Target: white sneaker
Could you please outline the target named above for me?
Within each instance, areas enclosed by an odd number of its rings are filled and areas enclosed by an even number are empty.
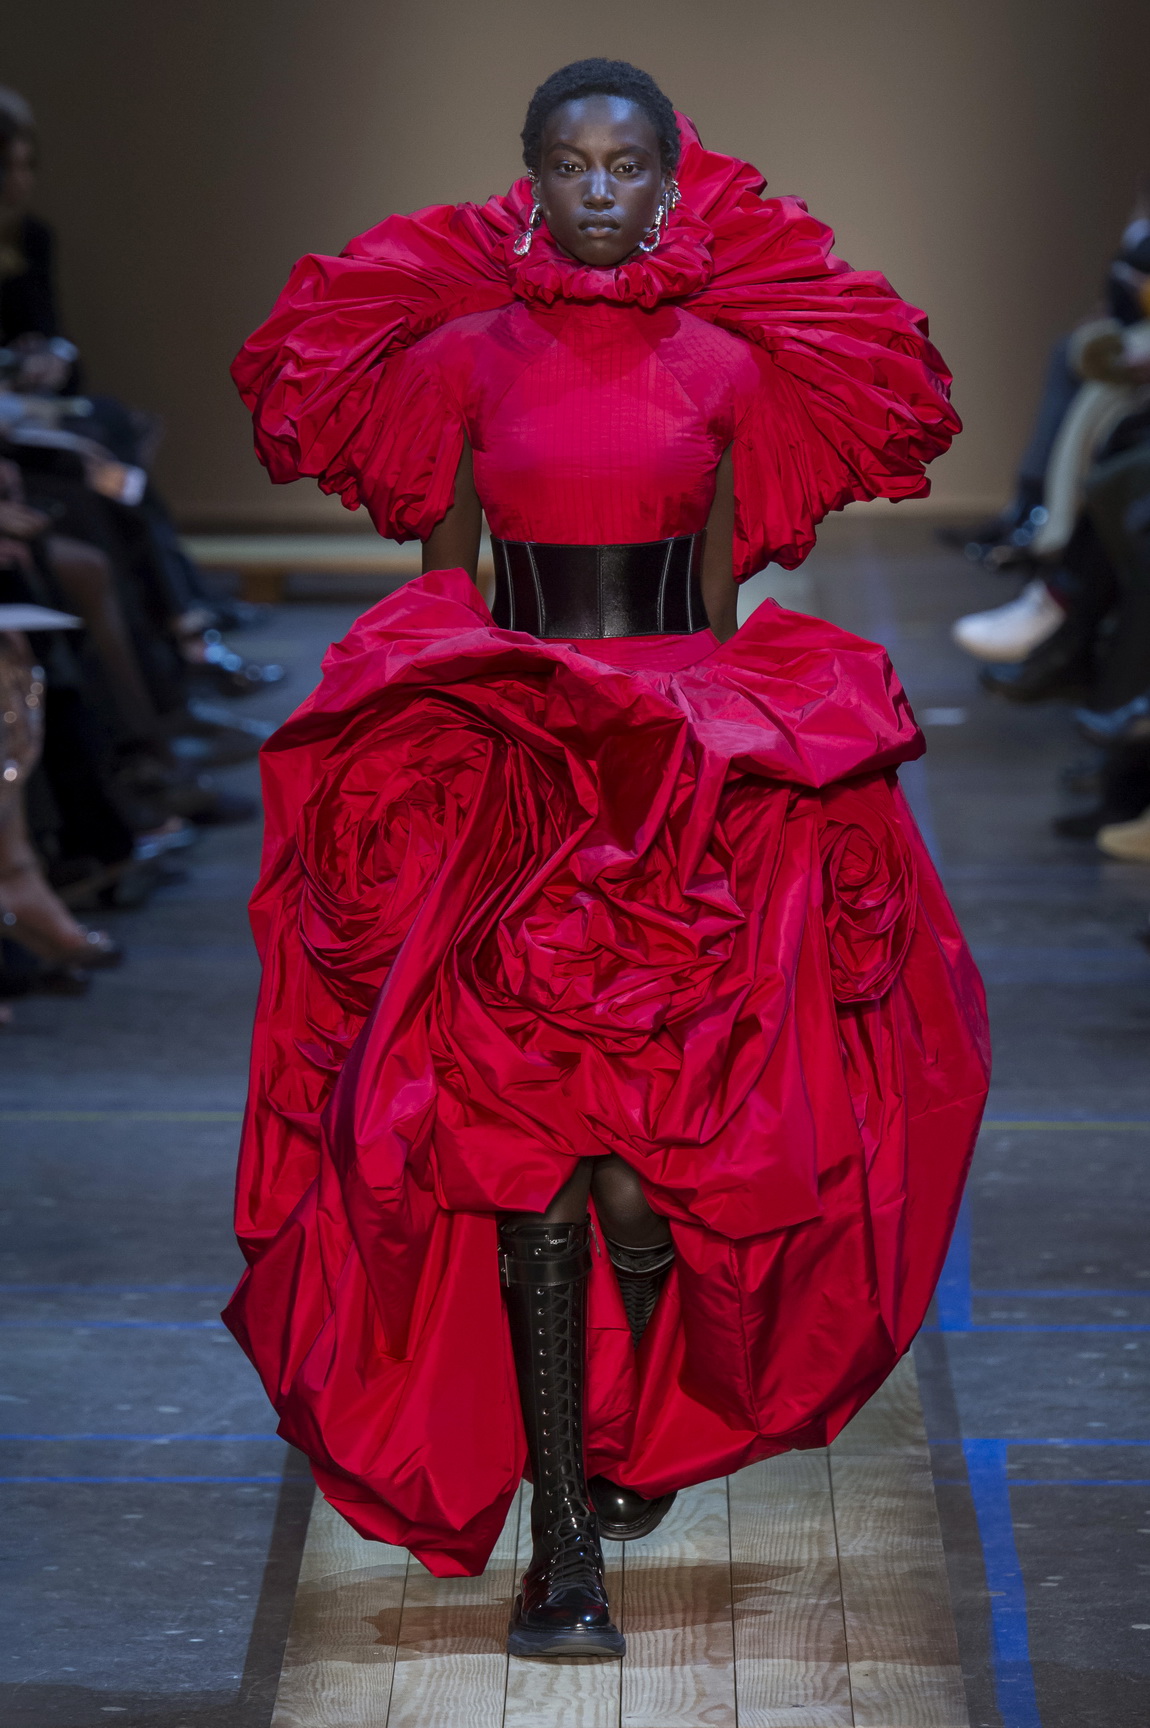
[[[1096,840],[1098,847],[1110,856],[1127,861],[1150,863],[1150,808],[1135,819],[1105,826],[1099,831]]]
[[[961,617],[952,627],[952,639],[963,649],[980,660],[1014,664],[1025,660],[1032,651],[1054,634],[1067,616],[1041,577],[1031,580],[1014,601],[994,609]]]

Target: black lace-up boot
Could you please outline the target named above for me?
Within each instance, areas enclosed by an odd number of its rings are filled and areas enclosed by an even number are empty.
[[[651,1317],[675,1257],[671,1243],[636,1249],[607,1239],[608,1252],[617,1278],[634,1345],[638,1346]],[[631,1489],[619,1485],[600,1475],[591,1480],[589,1487],[602,1535],[613,1540],[631,1540],[646,1536],[660,1524],[676,1498],[674,1492],[648,1500]]]
[[[636,1350],[651,1318],[674,1260],[674,1249],[670,1242],[649,1247],[630,1247],[607,1238],[608,1254],[615,1272],[634,1345]]]
[[[512,1614],[508,1652],[519,1656],[622,1655],[625,1640],[612,1621],[605,1587],[598,1525],[585,1480],[582,1419],[587,1285],[590,1266],[588,1225],[518,1223],[500,1225],[500,1261],[534,1486],[531,1515],[533,1554]]]

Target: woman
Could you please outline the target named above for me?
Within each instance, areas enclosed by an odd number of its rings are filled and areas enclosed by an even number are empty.
[[[922,467],[958,429],[923,320],[883,282],[828,257],[830,235],[793,200],[765,200],[752,167],[708,152],[647,75],[622,62],[581,61],[536,91],[522,136],[529,177],[492,202],[390,218],[335,259],[306,258],[234,369],[273,479],[312,474],[391,535],[423,541],[425,574],[371,610],[327,657],[323,684],[264,749],[269,837],[253,915],[265,967],[237,1207],[249,1268],[227,1315],[327,1496],[363,1534],[407,1545],[437,1574],[480,1571],[529,1463],[534,1547],[508,1644],[519,1655],[621,1651],[603,1586],[599,1538],[651,1531],[678,1489],[794,1446],[823,1446],[888,1375],[919,1325],[943,1256],[986,1086],[979,983],[893,779],[923,743],[882,649],[769,604],[736,634],[736,582],[769,562],[799,563],[824,512],[859,496],[923,494]],[[482,507],[494,536],[497,584],[490,613],[475,587]]]
[[[79,349],[60,333],[55,286],[55,238],[52,230],[31,212],[38,171],[38,147],[29,107],[16,92],[0,88],[0,375],[0,388],[39,397],[34,451],[18,429],[13,442],[34,477],[34,490],[76,541],[90,540],[136,572],[128,586],[144,589],[147,619],[134,607],[140,649],[164,705],[191,666],[228,695],[242,695],[283,678],[283,668],[249,663],[222,646],[215,626],[236,609],[206,592],[201,575],[184,552],[168,512],[152,481],[136,496],[155,455],[163,428],[158,420],[111,397],[86,395],[78,406],[68,397],[83,385]],[[227,799],[198,800],[211,819],[219,819]],[[221,740],[221,755],[238,742]],[[51,413],[44,398],[60,397]]]

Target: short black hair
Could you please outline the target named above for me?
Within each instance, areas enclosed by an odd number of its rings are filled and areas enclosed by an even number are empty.
[[[543,128],[553,111],[566,102],[592,95],[620,96],[633,102],[643,110],[651,121],[659,138],[662,166],[673,171],[679,160],[681,143],[673,105],[650,75],[628,62],[601,58],[589,58],[568,64],[555,72],[540,85],[531,99],[521,135],[524,161],[532,173],[538,172],[541,160],[541,144]]]

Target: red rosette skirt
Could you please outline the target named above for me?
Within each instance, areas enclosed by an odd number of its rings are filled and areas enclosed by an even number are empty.
[[[461,571],[416,580],[368,612],[326,659],[323,683],[263,749],[268,839],[251,912],[264,967],[239,1176],[236,1223],[249,1266],[224,1317],[260,1372],[287,1439],[310,1455],[321,1490],[363,1535],[407,1546],[439,1576],[482,1570],[524,1470],[525,1448],[497,1270],[497,1214],[544,1209],[580,1158],[615,1151],[630,1163],[674,1233],[676,1265],[636,1357],[609,1263],[593,1257],[586,1423],[589,1468],[651,1495],[717,1476],[784,1449],[825,1445],[887,1376],[919,1328],[945,1253],[985,1096],[988,1058],[981,984],[894,777],[922,740],[882,648],[768,603],[724,646],[703,635],[562,644],[500,630]]]

